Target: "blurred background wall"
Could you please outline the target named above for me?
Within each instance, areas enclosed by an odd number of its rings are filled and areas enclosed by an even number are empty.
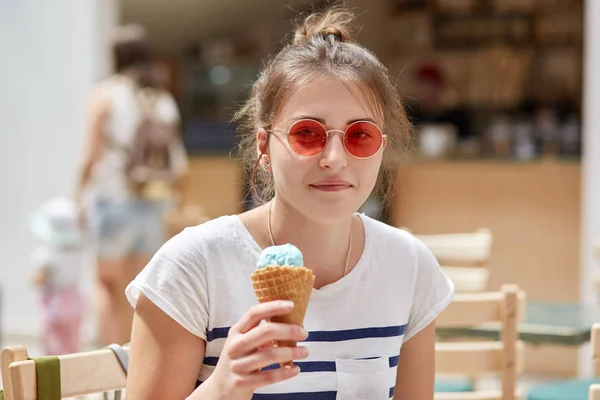
[[[110,62],[108,57],[107,36],[117,20],[116,0],[60,0],[51,2],[35,0],[1,0],[0,5],[0,101],[0,176],[2,197],[0,203],[0,279],[2,290],[3,331],[15,334],[36,334],[38,313],[35,304],[35,293],[30,283],[28,261],[35,242],[28,229],[27,220],[32,211],[51,196],[71,195],[82,146],[87,101],[92,85],[108,73]],[[92,274],[88,267],[86,275]]]

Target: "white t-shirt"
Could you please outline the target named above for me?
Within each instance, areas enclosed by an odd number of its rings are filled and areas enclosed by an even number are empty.
[[[304,325],[309,332],[308,341],[301,343],[309,349],[309,358],[296,363],[301,369],[300,374],[292,379],[259,389],[252,399],[345,399],[368,398],[373,400],[393,398],[397,366],[402,344],[433,321],[452,299],[453,287],[426,246],[408,233],[360,214],[366,236],[363,253],[355,267],[343,278],[312,292]],[[182,326],[207,342],[204,361],[198,381],[205,381],[214,370],[229,330],[249,308],[257,303],[250,278],[261,251],[238,216],[225,216],[185,230],[165,244],[126,290],[127,297],[134,307],[141,293]]]
[[[47,246],[40,246],[33,251],[30,262],[34,270],[43,270],[48,272],[48,280],[44,288],[48,290],[65,289],[77,289],[79,286],[83,261],[83,251],[79,247],[63,249]]]
[[[127,149],[131,147],[141,120],[141,113],[138,96],[138,91],[132,79],[126,76],[117,74],[100,83],[101,94],[106,97],[109,104],[109,111],[105,127],[106,137],[106,142],[99,161],[94,168],[92,179],[92,193],[95,198],[109,200],[120,200],[127,199],[130,195],[125,174],[125,168],[127,160]],[[153,115],[164,123],[179,124],[180,116],[176,103],[171,95],[163,90],[154,104]],[[188,167],[187,156],[182,141],[177,139],[169,150],[174,170],[181,175],[186,172]]]

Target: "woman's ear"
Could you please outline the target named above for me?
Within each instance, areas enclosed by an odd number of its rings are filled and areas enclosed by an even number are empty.
[[[261,168],[265,171],[270,171],[270,161],[268,151],[268,144],[269,140],[268,133],[262,128],[258,129],[256,138],[257,140],[257,155],[259,159],[259,164]]]
[[[257,156],[260,157],[265,154],[268,154],[268,134],[263,128],[259,128],[257,131],[256,137],[257,149]]]

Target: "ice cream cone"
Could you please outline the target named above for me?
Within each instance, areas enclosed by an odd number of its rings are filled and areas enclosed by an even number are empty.
[[[272,322],[288,323],[303,327],[303,323],[315,278],[311,270],[305,267],[291,266],[267,266],[263,268],[256,269],[251,276],[254,288],[258,301],[262,303],[277,300],[290,300],[294,302],[294,308],[289,314],[272,318]],[[287,346],[296,347],[296,341],[280,341],[275,343],[278,346]]]

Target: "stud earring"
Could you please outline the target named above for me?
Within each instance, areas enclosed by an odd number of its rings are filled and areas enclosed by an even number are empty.
[[[262,167],[263,167],[263,170],[268,171],[269,167],[270,167],[270,163],[269,162],[265,162]]]

